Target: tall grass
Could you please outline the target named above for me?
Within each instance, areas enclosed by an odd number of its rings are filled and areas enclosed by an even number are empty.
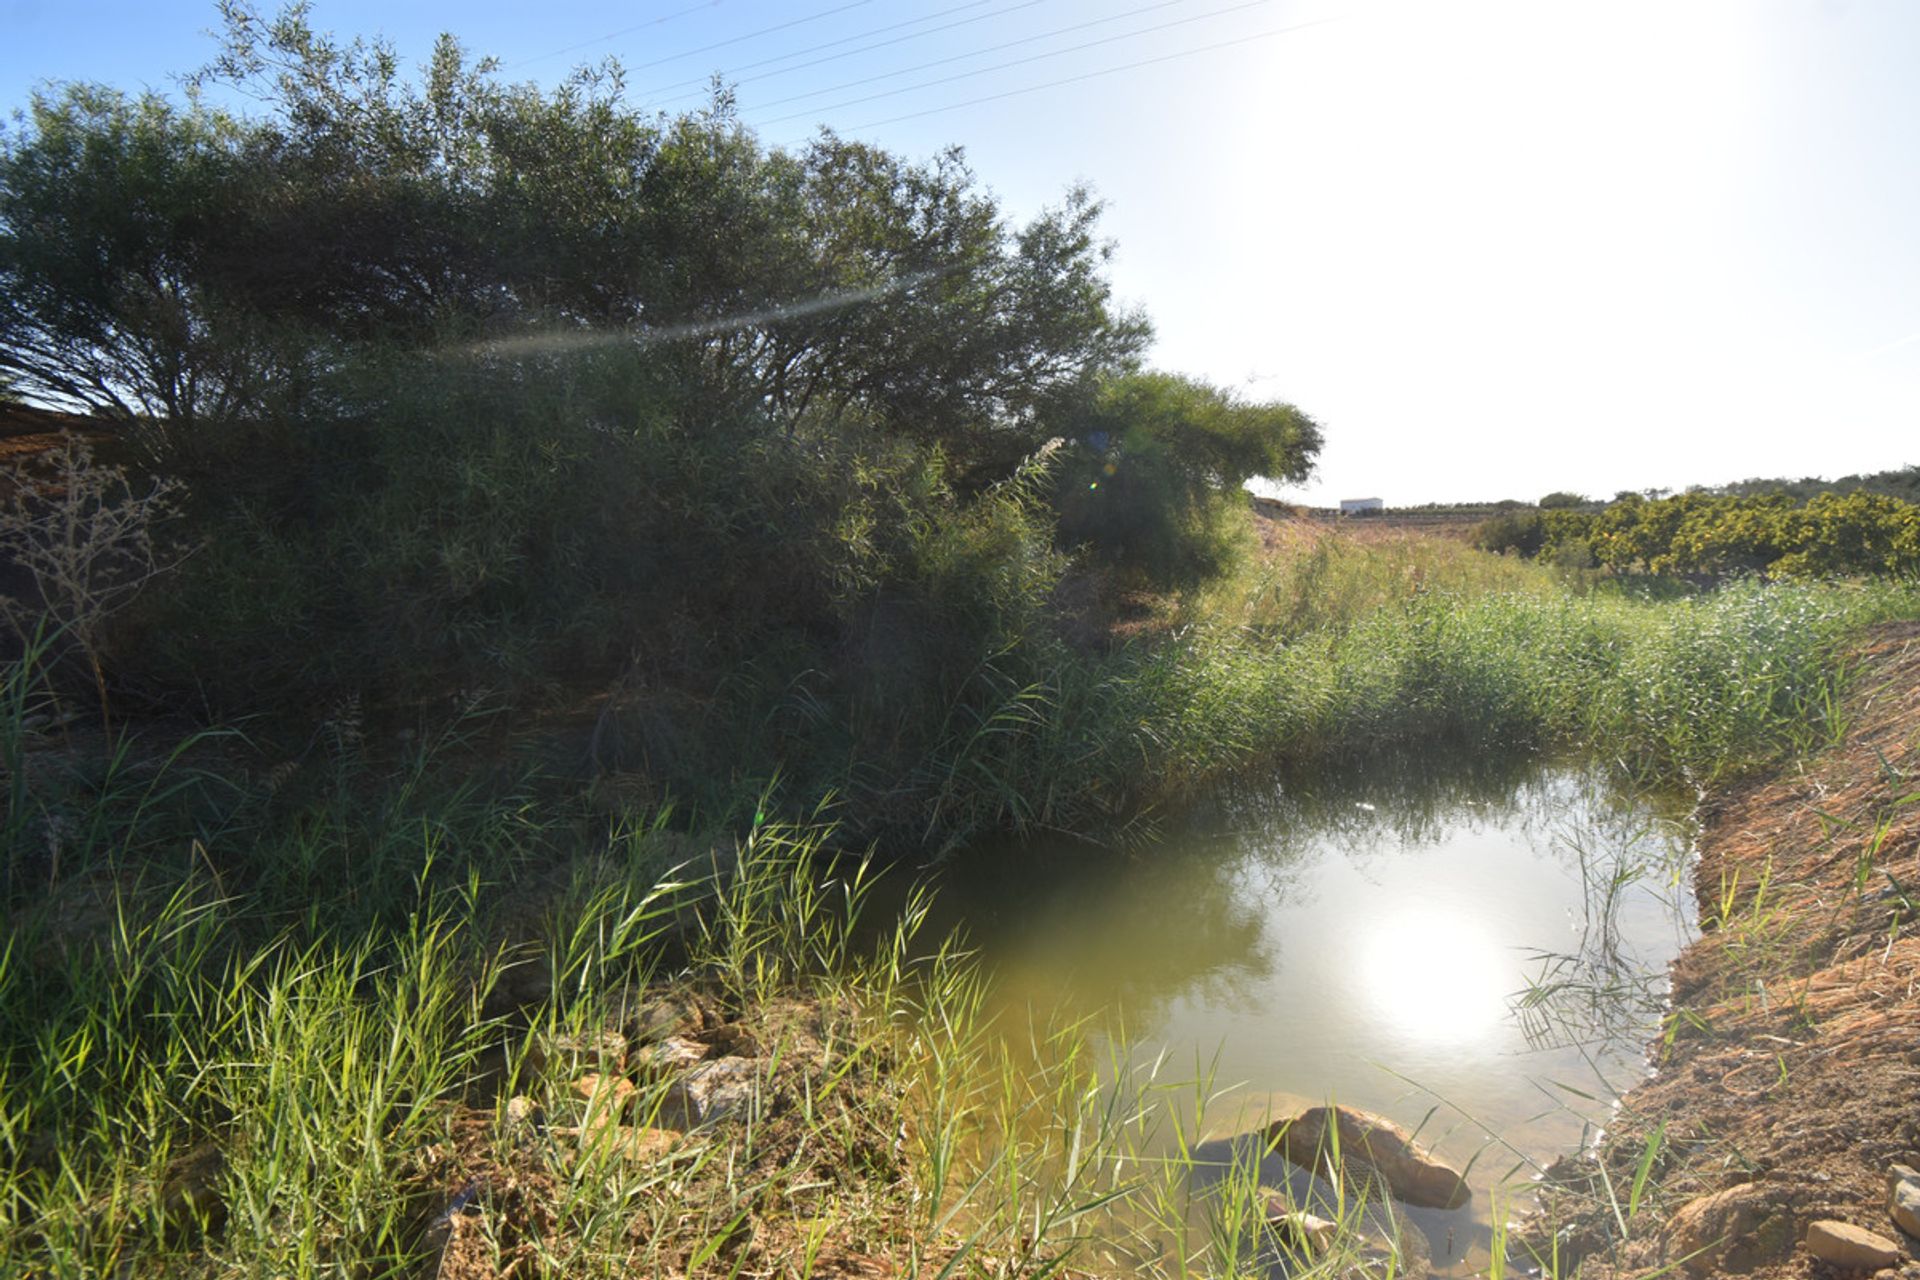
[[[1046,1274],[1089,1245],[1148,1273],[1226,1274],[1281,1249],[1250,1171],[1195,1178],[1198,1145],[1161,1082],[1096,1059],[1076,1027],[988,1028],[979,975],[949,941],[918,938],[923,902],[874,935],[859,928],[872,880],[866,863],[826,860],[824,824],[754,821],[742,836],[677,834],[654,814],[602,816],[505,768],[476,771],[469,743],[437,739],[378,752],[346,715],[292,771],[248,772],[240,739],[202,736],[175,746],[71,736],[25,661],[0,683],[7,931],[0,943],[0,1275],[416,1274],[455,1244],[537,1275],[732,1268],[746,1255],[803,1273],[856,1246],[927,1274]],[[937,845],[989,826],[1115,827],[1240,769],[1408,742],[1584,745],[1638,768],[1708,778],[1816,744],[1838,731],[1836,648],[1860,625],[1917,612],[1913,591],[1886,585],[1748,586],[1661,602],[1513,576],[1510,566],[1438,559],[1414,574],[1390,548],[1348,562],[1336,551],[1301,569],[1357,603],[1300,614],[1298,583],[1282,577],[1233,601],[1196,601],[1161,639],[1033,668],[1008,649],[981,664],[935,745],[904,773],[917,840]],[[693,1134],[654,1162],[632,1160],[580,1084],[618,1068],[597,1034],[626,1024],[663,984],[694,992],[737,1019],[798,999],[811,1013],[761,1028],[760,1089],[781,1104]],[[653,1124],[668,1110],[670,1080],[643,1076],[631,1114]],[[514,1129],[506,1100],[520,1095],[546,1119],[537,1142]],[[1348,1258],[1370,1218],[1335,1206]],[[451,1178],[483,1156],[501,1176]],[[867,803],[856,773],[843,805]]]
[[[1432,542],[1405,555],[1375,547],[1312,552],[1291,571],[1229,600],[1206,599],[1167,634],[1101,654],[1064,654],[1042,677],[1005,688],[998,709],[970,735],[944,744],[922,773],[940,784],[928,836],[954,844],[985,827],[1111,830],[1146,810],[1177,803],[1237,772],[1422,743],[1479,749],[1581,749],[1643,775],[1707,782],[1804,751],[1838,734],[1845,639],[1873,622],[1920,615],[1920,590],[1895,583],[1736,585],[1708,594],[1654,600],[1604,585],[1568,590],[1544,570]],[[1327,584],[1344,609],[1314,594]]]
[[[101,933],[59,948],[45,933],[16,932],[1,950],[0,1273],[57,1276],[425,1275],[455,1256],[534,1275],[729,1274],[745,1250],[793,1275],[860,1251],[922,1275],[1047,1275],[1096,1235],[1121,1237],[1122,1205],[1180,1177],[1139,1168],[1150,1120],[1139,1091],[1109,1090],[1074,1028],[1040,1028],[1032,1055],[980,1020],[980,976],[952,947],[914,947],[914,911],[870,949],[855,941],[864,874],[820,875],[819,830],[757,830],[729,881],[707,887],[683,964],[664,967],[654,936],[698,896],[685,884],[617,876],[551,923],[547,997],[494,1013],[508,952],[481,942],[474,894],[424,891],[397,929],[308,935],[292,927],[263,945],[233,946],[248,907],[191,875],[162,897],[120,893]],[[699,1128],[638,1159],[623,1147],[630,1129],[595,1120],[611,1104],[580,1086],[622,1069],[604,1040],[649,989],[705,991],[734,1017],[795,1006],[805,1017],[757,1022],[759,1102],[736,1121]],[[645,1126],[667,1122],[669,1083],[642,1076],[638,1099],[621,1104]],[[531,1102],[535,1128],[508,1104],[509,1094]]]
[[[652,819],[623,821],[588,846],[570,842],[579,818],[508,787],[487,792],[422,755],[375,783],[344,755],[310,797],[207,794],[215,758],[102,750],[107,764],[55,776],[54,762],[86,755],[16,715],[7,732],[9,781],[29,771],[43,786],[11,790],[7,933],[0,943],[0,1274],[50,1276],[427,1275],[455,1261],[536,1275],[727,1274],[747,1256],[786,1274],[833,1273],[855,1252],[922,1275],[1048,1274],[1140,1185],[1132,1163],[1145,1112],[1106,1090],[1074,1027],[1037,1029],[1046,1051],[1029,1057],[982,1022],[981,976],[949,941],[919,938],[920,898],[875,931],[864,923],[872,865],[828,858],[825,826],[763,823],[708,850]],[[673,1080],[628,1062],[623,1030],[663,997],[751,1028],[756,1099],[749,1111],[635,1156],[629,1136],[669,1121]],[[623,1071],[640,1083],[617,1117],[597,1085]],[[29,853],[59,824],[76,832],[60,862]]]

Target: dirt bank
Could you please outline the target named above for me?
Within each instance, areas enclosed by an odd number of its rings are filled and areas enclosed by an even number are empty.
[[[1811,1256],[1803,1240],[1811,1221],[1840,1218],[1897,1244],[1902,1258],[1881,1276],[1920,1277],[1920,1240],[1902,1234],[1888,1214],[1886,1180],[1890,1163],[1920,1164],[1920,828],[1920,624],[1880,629],[1857,651],[1844,737],[1807,765],[1711,797],[1705,811],[1696,881],[1704,935],[1674,966],[1673,1008],[1655,1055],[1658,1074],[1629,1095],[1595,1158],[1569,1158],[1556,1165],[1544,1201],[1547,1221],[1560,1225],[1561,1271],[1586,1277],[1645,1276],[1670,1266],[1695,1273],[1824,1278],[1845,1273]],[[1744,1190],[1713,1204],[1686,1208],[1701,1197],[1739,1186]],[[1529,1243],[1543,1248],[1547,1233],[1535,1229]]]

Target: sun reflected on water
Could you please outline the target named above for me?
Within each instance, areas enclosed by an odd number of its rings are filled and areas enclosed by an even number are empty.
[[[1358,932],[1356,973],[1370,1011],[1409,1040],[1460,1044],[1484,1038],[1503,1022],[1508,1010],[1507,996],[1516,984],[1511,954],[1499,946],[1483,924],[1466,913],[1438,906],[1401,908]]]

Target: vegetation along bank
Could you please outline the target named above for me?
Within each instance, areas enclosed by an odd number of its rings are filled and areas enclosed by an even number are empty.
[[[1532,1247],[1585,1276],[1620,1276],[1664,1269],[1771,1277],[1920,1272],[1913,1167],[1920,1145],[1920,942],[1911,936],[1920,870],[1920,629],[1904,623],[1879,629],[1856,651],[1857,670],[1832,741],[1803,764],[1712,792],[1706,805],[1694,886],[1706,931],[1674,967],[1673,1006],[1654,1054],[1658,1075],[1630,1093],[1593,1156],[1563,1160],[1549,1175],[1545,1216]]]
[[[875,865],[961,857],[982,834],[1051,828],[1124,846],[1221,781],[1413,744],[1451,750],[1582,749],[1632,775],[1721,785],[1845,740],[1848,644],[1920,609],[1899,561],[1694,588],[1650,562],[1597,567],[1490,555],[1455,541],[1254,521],[1241,482],[1306,475],[1322,433],[1301,411],[1144,366],[1148,325],[1111,301],[1095,200],[1079,191],[1027,223],[1013,223],[954,152],[920,164],[832,136],[770,151],[717,98],[683,117],[634,112],[612,70],[583,71],[552,94],[507,82],[447,41],[412,83],[385,50],[228,5],[223,46],[200,80],[259,104],[254,114],[83,85],[48,91],[0,143],[0,388],[31,435],[65,412],[87,429],[12,452],[0,516],[0,765],[6,793],[0,980],[0,1273],[39,1276],[789,1274],[808,1275],[1231,1274],[1277,1243],[1248,1177],[1193,1177],[1191,1081],[1113,1079],[1081,1027],[992,1025],[960,942],[925,934],[923,901],[861,928]],[[1402,1267],[1369,1253],[1359,1214],[1315,1265]]]

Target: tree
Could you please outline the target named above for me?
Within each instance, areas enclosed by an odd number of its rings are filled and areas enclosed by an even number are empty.
[[[209,249],[233,223],[239,206],[241,125],[195,101],[180,109],[155,96],[131,97],[84,84],[32,100],[26,135],[0,147],[0,375],[23,397],[120,419],[152,456],[164,453],[167,423],[189,432],[196,423],[245,411],[275,377],[274,358],[257,327],[209,285]]]
[[[1043,420],[1137,360],[1149,330],[1111,303],[1097,201],[1080,189],[1024,226],[1012,226],[955,150],[918,164],[826,132],[797,151],[766,150],[719,93],[705,109],[673,118],[644,115],[624,102],[618,66],[582,69],[553,91],[501,82],[494,67],[443,36],[416,83],[387,44],[337,41],[313,29],[301,4],[271,17],[229,0],[223,51],[193,83],[234,87],[266,109],[247,118],[84,86],[35,102],[27,130],[0,155],[0,366],[29,396],[114,414],[182,454],[209,422],[300,416],[326,373],[369,345],[511,362],[589,348],[622,347],[688,392],[680,402],[713,418],[754,414],[787,438],[859,428],[940,446],[966,486],[976,490],[1010,472],[1050,434]]]
[[[1165,586],[1194,581],[1220,571],[1232,554],[1237,534],[1245,528],[1244,482],[1256,476],[1299,482],[1309,475],[1323,438],[1311,417],[1289,404],[1247,402],[1231,392],[1197,380],[1159,372],[1121,376],[1106,382],[1073,422],[1072,443],[1063,461],[1058,499],[1061,533],[1067,543]]]

